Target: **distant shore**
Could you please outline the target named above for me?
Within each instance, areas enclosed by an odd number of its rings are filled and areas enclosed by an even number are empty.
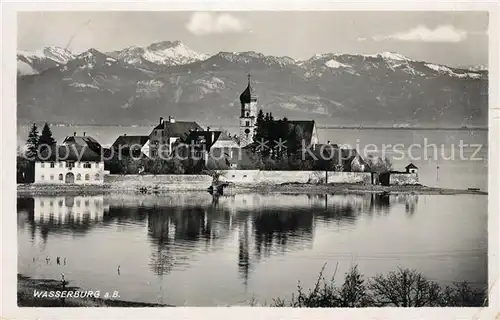
[[[44,291],[86,291],[78,287],[66,285],[64,289],[62,287],[62,282],[58,280],[48,279],[34,279],[18,274],[17,293],[18,307],[172,307],[168,305],[148,303],[136,302],[111,299],[89,297],[81,298],[65,298],[64,300],[60,298],[49,298],[35,297],[34,294],[35,290],[39,292]],[[101,297],[105,292],[101,292]]]
[[[408,194],[431,195],[459,195],[463,194],[482,195],[487,195],[487,192],[479,190],[455,189],[431,187],[420,185],[396,185],[388,186],[344,183],[324,184],[290,183],[282,184],[231,184],[225,188],[225,193],[247,193],[251,192],[264,193],[326,193],[347,194],[364,193],[387,194]],[[172,191],[206,191],[208,186],[201,185],[191,188],[177,188],[173,185],[167,189],[155,189],[154,186],[145,187],[141,190],[137,189],[118,189],[109,184],[80,186],[82,185],[49,185],[27,184],[18,184],[17,189],[18,195],[54,195],[62,193],[66,195],[87,195],[104,194],[114,192],[121,192],[162,193]]]

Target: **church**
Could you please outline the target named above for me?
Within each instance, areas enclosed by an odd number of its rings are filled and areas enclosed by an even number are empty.
[[[251,76],[249,73],[248,78],[248,83],[246,89],[241,93],[240,98],[241,109],[239,125],[239,131],[240,147],[243,148],[250,146],[254,141],[258,110],[257,105],[258,97],[254,89],[251,85]],[[305,139],[305,144],[315,146],[318,142],[318,138],[315,121],[313,120],[289,120],[288,123],[296,127],[299,127]]]

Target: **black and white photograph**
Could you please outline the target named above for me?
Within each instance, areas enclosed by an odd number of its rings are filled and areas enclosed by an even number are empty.
[[[329,308],[497,308],[499,303],[491,300],[492,277],[498,278],[498,264],[492,270],[488,250],[499,245],[496,227],[489,224],[492,197],[498,196],[498,187],[492,183],[492,151],[489,145],[493,121],[491,102],[491,42],[492,14],[487,10],[357,11],[321,10],[311,11],[211,10],[154,11],[130,10],[46,10],[16,12],[14,103],[9,112],[15,115],[15,130],[8,139],[15,148],[15,212],[4,211],[12,220],[9,260],[13,265],[17,308],[147,308],[182,307]]]

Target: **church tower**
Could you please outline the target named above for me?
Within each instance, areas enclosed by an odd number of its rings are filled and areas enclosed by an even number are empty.
[[[240,96],[241,109],[240,122],[240,147],[244,147],[249,144],[253,143],[254,132],[256,123],[257,115],[257,96],[254,90],[251,86],[251,77],[249,73],[248,78],[248,85],[247,87]]]

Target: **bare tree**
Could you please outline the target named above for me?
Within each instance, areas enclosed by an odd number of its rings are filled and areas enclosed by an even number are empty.
[[[428,280],[420,273],[415,270],[399,268],[395,271],[390,272],[386,275],[377,275],[370,280],[368,287],[374,300],[374,306],[423,307],[439,306],[440,298],[440,288],[438,284]]]

